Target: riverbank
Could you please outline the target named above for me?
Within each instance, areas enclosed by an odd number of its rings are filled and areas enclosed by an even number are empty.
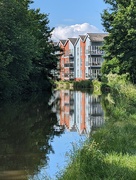
[[[136,105],[136,87],[126,81],[126,76],[109,75],[107,79],[108,81],[107,85],[111,87],[111,92],[102,96],[102,103],[105,113],[105,125],[96,131],[91,134],[90,138],[84,145],[82,149],[78,150],[78,149],[73,152],[72,155],[69,155],[70,159],[70,163],[63,172],[59,173],[58,178],[60,180],[74,180],[72,179],[78,180],[82,179],[87,180],[96,180],[100,179],[113,180],[119,179],[126,180],[135,180],[136,174],[136,133],[135,135],[136,129],[136,113],[135,109]]]
[[[80,81],[55,81],[54,84],[56,88],[56,90],[66,89],[75,90],[73,89],[77,90],[80,89],[78,90],[87,89],[89,90],[95,94],[101,94],[101,82],[100,82],[97,80],[91,80],[93,81],[89,80],[84,80]]]

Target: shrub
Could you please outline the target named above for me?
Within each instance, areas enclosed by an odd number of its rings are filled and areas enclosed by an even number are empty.
[[[75,89],[76,88],[92,88],[93,86],[92,81],[88,80],[82,80],[80,81],[75,81],[73,85]]]

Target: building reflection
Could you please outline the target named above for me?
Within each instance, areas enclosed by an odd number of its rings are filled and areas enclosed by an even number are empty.
[[[97,128],[102,126],[103,123],[104,125],[104,115],[101,104],[100,105],[101,97],[99,96],[90,95],[90,94],[79,91],[61,90],[62,91],[57,91],[57,93],[60,98],[59,97],[59,101],[58,105],[61,107],[57,110],[57,114],[59,125],[65,127],[65,129],[66,129],[73,132],[77,132],[80,134],[84,134],[89,135],[91,131],[93,131]]]

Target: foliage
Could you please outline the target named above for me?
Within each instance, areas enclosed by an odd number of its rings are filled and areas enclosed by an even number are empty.
[[[101,89],[100,87],[102,93],[104,94],[105,93],[109,93],[110,91],[110,85],[109,87],[106,83],[102,83],[101,85]]]
[[[91,88],[92,86],[92,81],[88,80],[82,80],[80,81],[74,81],[74,85],[73,83],[74,88]]]
[[[41,14],[39,9],[35,10],[29,9],[29,5],[32,1],[27,0],[20,1],[14,0],[10,1],[6,0],[0,0],[0,22],[1,20],[0,29],[0,89],[0,94],[1,98],[6,97],[12,97],[15,95],[28,92],[29,91],[33,91],[47,89],[50,85],[49,81],[52,76],[52,70],[56,69],[57,66],[58,56],[56,53],[59,49],[59,47],[54,45],[54,44],[51,40],[51,33],[53,29],[50,29],[48,25],[49,22],[47,14]]]
[[[61,180],[74,179],[78,180],[83,179],[88,180],[95,179],[93,180],[102,179],[120,179],[127,180],[135,179],[136,175],[136,145],[135,141],[136,137],[136,114],[135,110],[136,104],[136,88],[131,83],[126,84],[126,75],[122,76],[118,76],[116,75],[110,74],[108,78],[110,82],[111,92],[103,96],[102,97],[102,102],[103,108],[105,112],[105,125],[96,131],[91,134],[91,138],[89,140],[82,149],[78,149],[75,154],[71,159],[71,163],[69,165],[59,177],[58,179]]]
[[[107,61],[105,61],[103,62],[101,70],[103,74],[115,73],[118,74],[119,72],[119,61],[115,58],[112,59]]]
[[[105,63],[103,65],[102,69],[102,73],[107,74],[110,72],[120,74],[130,73],[130,80],[135,83],[136,75],[136,55],[135,51],[136,41],[136,1],[134,0],[127,0],[129,1],[121,0],[103,0],[110,5],[109,9],[104,10],[103,14],[102,15],[103,24],[105,28],[105,29],[109,34],[105,39],[104,47],[103,48],[105,52],[104,59],[105,59]]]
[[[59,89],[57,90],[62,89],[73,89],[73,81],[55,81],[54,83],[56,87],[56,89]]]
[[[93,94],[98,95],[102,94],[101,93],[100,89],[101,85],[101,82],[95,79],[92,81],[93,85]]]

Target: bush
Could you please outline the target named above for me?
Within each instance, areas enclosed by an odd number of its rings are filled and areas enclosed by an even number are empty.
[[[101,92],[105,94],[105,93],[109,93],[110,91],[110,86],[105,83],[102,83],[100,89],[101,87]]]
[[[73,88],[92,88],[93,86],[93,85],[92,81],[88,80],[80,80],[82,81],[78,81],[74,82],[73,86],[75,87]]]

